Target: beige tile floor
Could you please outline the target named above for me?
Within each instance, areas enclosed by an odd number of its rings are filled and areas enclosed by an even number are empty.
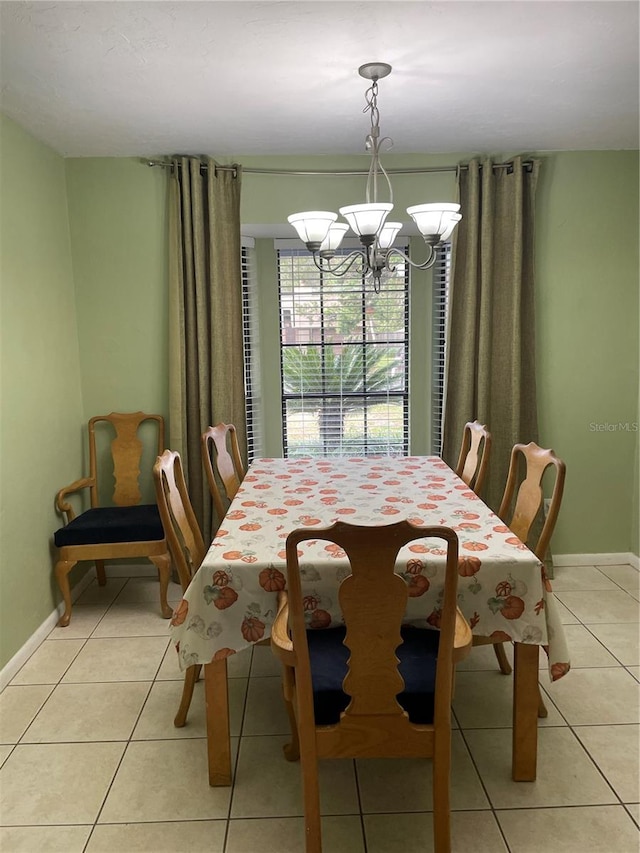
[[[0,695],[0,851],[28,851],[151,853],[303,853],[299,766],[285,762],[281,749],[287,738],[287,722],[281,703],[277,665],[266,646],[247,651],[230,660],[230,699],[235,772],[232,789],[212,789],[207,785],[203,689],[197,685],[187,727],[179,730],[171,725],[181,691],[181,679],[165,622],[159,616],[154,578],[111,578],[104,589],[92,582],[75,605],[70,627],[53,631]],[[452,781],[452,828],[455,850],[522,853],[637,853],[639,848],[638,681],[639,571],[626,566],[558,568],[554,582],[572,655],[572,672],[551,686],[541,656],[541,681],[550,715],[540,723],[538,781],[514,784],[510,778],[511,732],[511,678],[499,675],[491,647],[478,647],[457,675]],[[324,846],[326,853],[408,853],[432,850],[431,771],[427,761],[327,761],[321,769]],[[172,587],[172,601],[179,599],[178,587]]]

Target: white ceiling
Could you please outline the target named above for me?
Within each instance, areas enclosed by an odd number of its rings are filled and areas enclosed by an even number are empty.
[[[382,134],[394,137],[396,152],[505,152],[562,149],[576,150],[638,148],[638,0],[549,0],[493,2],[401,0],[258,2],[126,2],[5,2],[0,3],[1,44],[0,68],[1,110],[64,156],[151,156],[174,153],[245,154],[361,154],[369,120],[362,112],[366,82],[356,74],[360,64],[375,60],[393,64],[393,74],[378,84]]]

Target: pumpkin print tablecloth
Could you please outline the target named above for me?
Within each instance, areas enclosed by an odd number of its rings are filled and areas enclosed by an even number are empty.
[[[286,584],[285,540],[290,531],[299,527],[321,528],[340,520],[361,524],[381,525],[406,518],[417,524],[450,526],[459,536],[458,603],[476,635],[545,646],[548,653],[550,678],[555,681],[569,671],[569,658],[557,606],[542,564],[481,500],[438,457],[342,458],[254,460],[203,562],[173,616],[171,630],[182,667],[226,657],[266,637],[275,616],[277,593]],[[438,626],[444,569],[443,542],[434,539],[418,541],[400,551],[396,569],[409,586],[406,621],[423,627]],[[348,563],[336,545],[314,539],[301,545],[305,615],[310,627],[320,628],[339,623],[338,585],[348,572]]]

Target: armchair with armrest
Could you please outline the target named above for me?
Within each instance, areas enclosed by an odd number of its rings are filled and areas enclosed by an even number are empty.
[[[167,593],[170,576],[170,555],[156,504],[142,504],[139,478],[143,446],[138,436],[139,427],[147,420],[155,423],[158,435],[158,454],[164,443],[164,421],[162,416],[135,412],[95,416],[89,420],[89,476],[78,480],[57,492],[56,508],[65,518],[65,525],[54,533],[54,542],[59,550],[55,573],[66,607],[57,625],[65,627],[69,624],[72,606],[68,574],[78,561],[85,560],[95,561],[98,583],[103,586],[106,582],[104,562],[110,559],[147,557],[159,571],[161,613],[164,618],[170,618],[172,611],[167,602]],[[114,488],[111,507],[100,505],[99,470],[96,442],[96,425],[104,422],[110,425],[115,435],[110,445],[113,464]],[[90,489],[90,508],[77,516],[68,497],[86,489]]]

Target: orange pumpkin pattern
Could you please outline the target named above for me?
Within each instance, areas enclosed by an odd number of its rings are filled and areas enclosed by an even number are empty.
[[[424,564],[422,560],[415,558],[413,559],[409,559],[406,564],[406,572],[410,574],[420,574],[424,568]]]
[[[512,639],[510,635],[504,631],[496,630],[491,633],[490,636],[494,643],[503,642],[508,642]]]
[[[327,611],[320,609],[316,609],[311,613],[311,617],[309,621],[309,626],[313,629],[321,629],[328,628],[331,623],[331,616]]]
[[[470,577],[478,573],[481,567],[481,561],[476,557],[460,557],[458,563],[458,574],[463,577]]]
[[[283,590],[286,585],[286,580],[284,574],[278,570],[272,567],[260,571],[259,576],[259,583],[262,588],[270,592]]]
[[[343,549],[335,543],[331,543],[326,546],[324,550],[329,553],[332,558],[337,559],[344,558],[346,555]]]
[[[254,616],[246,616],[243,621],[241,627],[241,633],[245,640],[252,643],[256,642],[264,637],[265,625],[261,620]]]
[[[246,518],[246,513],[240,510],[236,510],[227,513],[226,520],[238,520]]]
[[[472,551],[484,551],[488,549],[488,546],[484,543],[476,541],[463,542],[462,546],[465,550]]]
[[[439,629],[441,628],[441,622],[442,612],[441,608],[435,608],[430,614],[427,618],[427,623],[433,626],[434,628]]]
[[[519,596],[510,595],[505,598],[501,612],[504,618],[512,620],[520,617],[524,611],[525,607],[525,603]]]
[[[219,588],[217,597],[216,595],[213,601],[214,605],[217,609],[224,610],[232,606],[238,600],[238,594],[234,589],[228,586]]]
[[[504,540],[507,544],[512,545],[521,550],[526,550],[526,545],[523,544],[520,539],[514,536],[510,536]]]
[[[422,596],[427,592],[430,586],[429,579],[422,575],[418,574],[409,574],[408,591],[409,597],[413,598]]]
[[[551,678],[553,682],[564,676],[570,669],[570,664],[567,662],[557,662],[551,665]]]

